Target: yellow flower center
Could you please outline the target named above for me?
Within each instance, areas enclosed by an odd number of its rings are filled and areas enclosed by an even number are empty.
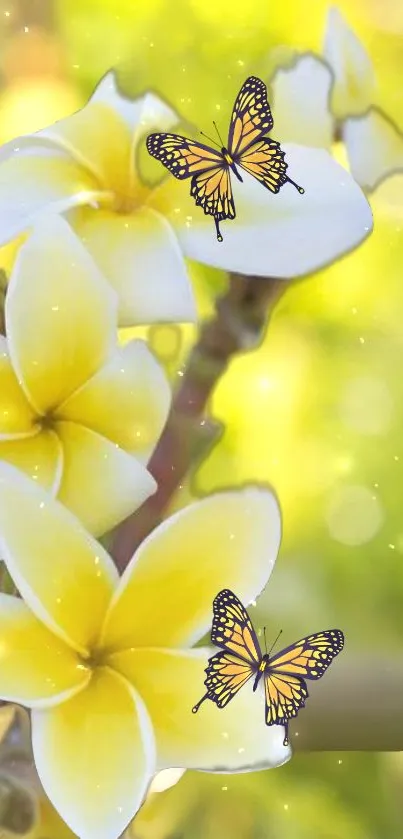
[[[101,648],[94,647],[94,649],[89,652],[87,656],[80,656],[81,662],[84,667],[89,669],[94,670],[105,665],[107,657],[107,653]]]
[[[55,420],[51,412],[49,412],[42,416],[38,417],[36,424],[43,430],[52,430],[54,425]]]
[[[113,211],[120,215],[129,215],[139,207],[140,203],[134,195],[126,194],[115,192],[114,195],[113,208],[112,206]]]

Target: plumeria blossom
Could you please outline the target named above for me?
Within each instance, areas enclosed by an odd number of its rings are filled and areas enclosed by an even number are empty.
[[[345,145],[351,172],[358,183],[367,190],[373,190],[380,182],[393,173],[403,169],[403,136],[391,119],[378,107],[374,105],[376,94],[376,83],[374,70],[368,54],[337,8],[329,9],[324,45],[323,59],[309,53],[298,57],[292,66],[277,71],[271,84],[276,135],[290,141],[330,149],[336,138],[341,138]]]
[[[264,276],[288,278],[312,272],[358,245],[372,229],[372,216],[365,198],[351,177],[324,151],[290,145],[284,147],[290,175],[306,189],[303,197],[288,183],[278,195],[273,195],[245,172],[243,184],[233,183],[237,219],[223,226],[224,242],[217,242],[211,217],[206,216],[189,195],[189,182],[178,181],[170,175],[158,186],[151,188],[142,181],[138,164],[139,146],[151,128],[168,129],[179,119],[172,109],[151,93],[133,101],[126,99],[119,91],[114,73],[110,72],[102,80],[88,103],[81,111],[35,134],[10,142],[0,152],[0,246],[21,233],[44,211],[65,213],[106,277],[118,293],[120,326],[126,326],[163,321],[186,321],[194,318],[195,310],[186,268],[185,257],[226,270]]]
[[[91,257],[64,219],[54,215],[39,223],[20,250],[11,275],[5,302],[6,337],[0,336],[0,458],[16,465],[68,506],[94,535],[106,532],[137,508],[157,487],[145,466],[160,436],[170,405],[170,390],[164,373],[144,342],[135,339],[120,349],[117,344],[117,296],[105,280]]]
[[[265,726],[263,694],[244,688],[224,710],[208,702],[197,716],[191,708],[203,693],[204,669],[212,649],[193,647],[211,627],[213,599],[219,590],[228,585],[248,604],[264,589],[274,564],[280,543],[280,513],[272,492],[255,487],[212,495],[183,509],[162,523],[143,542],[120,579],[112,559],[66,508],[15,468],[0,461],[0,550],[22,599],[0,593],[0,698],[32,708],[32,740],[35,763],[45,792],[71,829],[82,839],[116,839],[136,813],[156,772],[173,767],[232,772],[278,766],[290,758],[290,748],[283,745],[284,728]]]

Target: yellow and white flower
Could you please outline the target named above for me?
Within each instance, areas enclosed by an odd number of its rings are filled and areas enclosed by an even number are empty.
[[[0,459],[13,463],[55,495],[76,514],[90,531],[97,535],[106,532],[132,512],[156,489],[155,481],[145,467],[165,423],[170,404],[170,391],[165,375],[144,342],[135,339],[120,349],[117,344],[117,296],[105,281],[91,257],[64,219],[55,215],[40,222],[20,250],[12,272],[6,297],[5,312],[7,338],[0,336]]]
[[[263,590],[273,568],[280,542],[280,515],[276,500],[268,490],[252,487],[210,496],[183,509],[154,530],[141,545],[120,580],[111,558],[67,509],[11,465],[0,462],[0,552],[23,599],[0,594],[0,697],[32,708],[32,737],[35,763],[46,794],[72,830],[82,839],[117,839],[140,806],[155,772],[171,767],[233,772],[278,766],[290,757],[290,748],[283,745],[284,728],[265,726],[263,696],[245,687],[224,710],[208,702],[198,716],[191,709],[203,692],[204,669],[211,649],[191,647],[205,635],[211,625],[213,597],[227,585],[247,604]]]
[[[189,258],[230,271],[266,276],[289,278],[312,272],[358,245],[372,228],[372,217],[367,201],[354,181],[329,155],[320,150],[289,145],[284,147],[290,175],[306,189],[303,198],[287,183],[278,195],[273,195],[245,172],[243,184],[233,183],[237,219],[223,226],[224,242],[217,242],[211,217],[205,216],[189,195],[189,184],[169,176],[159,187],[151,188],[142,181],[137,163],[139,147],[152,128],[166,129],[179,119],[172,109],[151,93],[131,102],[119,93],[114,73],[110,72],[104,77],[86,106],[80,111],[48,128],[9,143],[0,150],[0,246],[24,231],[44,212],[65,213],[119,297],[119,324],[125,326],[164,321],[185,321],[195,319],[195,309],[184,259]]]
[[[276,134],[288,141],[330,149],[336,135],[340,135],[345,145],[350,169],[357,182],[365,189],[372,190],[383,180],[395,172],[403,169],[403,137],[396,125],[375,103],[376,95],[376,81],[373,65],[364,47],[346,22],[337,8],[330,8],[324,42],[324,59],[308,54],[299,56],[292,66],[277,71],[271,83]]]

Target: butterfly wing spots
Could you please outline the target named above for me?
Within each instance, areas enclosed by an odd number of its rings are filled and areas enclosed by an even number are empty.
[[[256,670],[260,663],[262,658],[259,642],[247,612],[243,605],[232,591],[224,588],[216,597],[213,603],[213,620],[211,636],[212,643],[223,648],[228,652],[236,655],[253,666]]]
[[[208,665],[206,669],[206,678],[204,682],[207,689],[206,693],[202,698],[193,708],[193,713],[197,712],[200,706],[206,699],[210,699],[220,708],[225,707],[228,703],[238,692],[254,674],[254,670],[251,665],[235,656],[229,654],[221,651],[209,659]]]
[[[196,142],[183,136],[169,133],[155,133],[148,136],[146,144],[148,152],[159,161],[178,179],[184,179],[192,176],[196,173],[205,171],[223,163],[223,159],[221,153],[201,143]]]
[[[287,182],[288,178],[286,174],[287,164],[284,159],[284,153],[278,143],[269,139],[265,138],[254,143],[237,161],[237,164],[247,172],[257,179],[262,185],[274,193],[278,193],[281,187]]]
[[[192,179],[190,192],[197,205],[202,207],[205,214],[214,216],[218,221],[235,217],[235,207],[233,199],[230,177],[228,168],[224,163],[209,170],[209,171],[198,173]]]
[[[265,677],[265,695],[266,705],[265,710],[267,726],[278,725],[285,726],[285,730],[284,745],[288,745],[288,721],[296,716],[301,708],[305,706],[305,702],[308,697],[308,691],[306,685],[303,680],[294,676],[280,675],[269,672]]]
[[[257,139],[271,130],[273,126],[273,120],[267,96],[267,88],[263,81],[251,75],[244,83],[235,101],[230,124],[228,142],[228,149],[231,156],[236,159]]]
[[[294,674],[301,677],[316,680],[322,677],[333,660],[341,651],[344,645],[344,635],[340,630],[334,629],[313,634],[302,639],[279,653],[270,660],[270,668],[279,673]]]

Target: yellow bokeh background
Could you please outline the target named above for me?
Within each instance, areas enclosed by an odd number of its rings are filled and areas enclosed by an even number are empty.
[[[403,180],[397,176],[370,196],[376,229],[362,247],[310,278],[289,284],[272,317],[259,347],[233,359],[207,406],[209,414],[223,425],[220,440],[189,478],[173,502],[174,509],[200,493],[253,480],[273,485],[283,510],[284,537],[279,561],[267,590],[256,611],[258,624],[264,621],[272,638],[282,626],[286,642],[307,632],[333,625],[343,628],[350,650],[400,650],[403,631],[403,528],[401,511],[403,490],[403,388],[401,370],[403,343]],[[269,80],[274,68],[300,51],[321,51],[329,4],[321,0],[159,0],[0,0],[0,143],[46,125],[82,106],[103,73],[116,64],[123,89],[135,96],[151,88],[167,99],[186,122],[208,132],[213,118],[225,127],[236,91],[249,72]],[[281,770],[234,777],[187,774],[173,789],[152,796],[129,832],[132,839],[353,839],[401,839],[403,760],[398,754],[328,754],[299,754]],[[341,0],[337,5],[371,55],[378,81],[376,100],[403,130],[403,5],[395,0]],[[148,338],[176,387],[197,333],[196,327],[156,326],[134,332]],[[190,265],[201,318],[213,316],[215,297],[225,290],[227,279],[221,271]],[[32,839],[62,839],[69,836],[47,804]],[[16,252],[14,244],[0,250],[0,266],[9,272]],[[139,162],[146,172],[157,172],[144,151]],[[122,333],[123,342],[133,331]]]

